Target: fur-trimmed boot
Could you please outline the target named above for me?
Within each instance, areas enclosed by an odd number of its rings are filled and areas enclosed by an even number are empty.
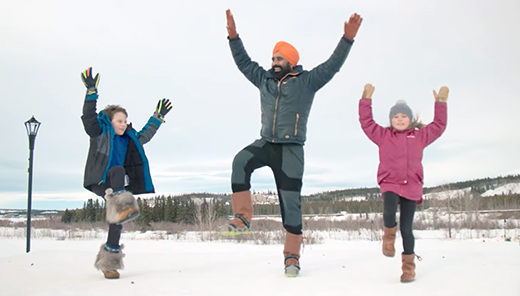
[[[416,255],[414,254],[404,254],[403,252],[402,257],[402,271],[403,273],[400,278],[400,281],[404,283],[410,282],[414,281],[415,277],[415,268],[416,266],[414,260]]]
[[[102,271],[106,279],[118,279],[120,276],[118,269],[124,269],[123,258],[125,255],[122,251],[125,245],[121,245],[120,248],[112,248],[106,244],[102,244],[98,253],[94,266],[97,269]]]
[[[300,249],[302,241],[302,235],[298,235],[287,232],[286,235],[286,239],[283,254],[284,254],[285,276],[288,277],[296,277],[299,275],[300,269],[299,261],[300,257]]]
[[[123,190],[118,191],[114,192],[111,188],[107,188],[105,192],[106,208],[106,222],[113,224],[122,224],[133,220],[139,216],[139,210],[137,202],[135,198],[131,192]]]
[[[395,242],[396,236],[397,226],[392,227],[394,228],[383,227],[384,232],[382,245],[382,249],[383,255],[384,255],[388,257],[394,257],[395,255]]]
[[[244,191],[238,192],[232,194],[232,204],[234,216],[233,222],[228,225],[228,231],[233,232],[245,232],[250,231],[250,225],[252,218],[253,214],[252,199],[251,193],[248,189]]]

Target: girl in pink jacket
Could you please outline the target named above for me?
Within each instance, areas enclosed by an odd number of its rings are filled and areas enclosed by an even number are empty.
[[[449,90],[446,86],[441,87],[438,94],[434,89],[435,105],[435,112],[434,121],[428,125],[424,125],[414,118],[412,110],[404,101],[400,100],[391,108],[389,116],[390,126],[385,128],[377,124],[373,119],[371,98],[375,88],[370,84],[365,84],[363,96],[359,103],[359,118],[363,131],[379,148],[379,156],[380,162],[377,174],[377,180],[380,187],[384,203],[384,210],[383,217],[384,221],[383,252],[385,256],[391,257],[395,256],[395,239],[397,227],[396,218],[397,206],[400,205],[400,228],[403,244],[401,282],[409,282],[415,279],[414,246],[415,241],[412,230],[416,205],[422,203],[423,185],[423,175],[422,158],[424,148],[441,136],[447,125],[447,101]]]

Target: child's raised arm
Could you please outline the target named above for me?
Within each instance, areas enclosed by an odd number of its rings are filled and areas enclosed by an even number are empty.
[[[164,117],[173,107],[169,99],[164,98],[159,100],[157,104],[156,109],[153,114],[148,121],[148,123],[144,126],[142,130],[138,132],[138,139],[142,146],[143,145],[150,141],[157,131],[161,124],[165,122]]]
[[[433,142],[442,135],[446,128],[447,124],[447,101],[449,93],[448,87],[442,86],[438,93],[433,89],[433,93],[435,100],[435,109],[434,120],[429,124],[420,130],[420,136],[424,146],[425,147]]]
[[[375,89],[373,85],[369,84],[365,84],[363,92],[362,97],[359,102],[359,120],[362,128],[366,135],[367,135],[377,146],[385,131],[385,128],[379,125],[373,120],[372,107],[372,95]]]
[[[437,93],[434,89],[433,92],[435,99],[436,102],[447,102],[449,91],[448,87],[444,86],[443,85],[440,89],[438,95]]]
[[[97,87],[99,83],[100,77],[99,72],[94,78],[92,68],[91,66],[81,73],[81,78],[87,90],[83,108],[83,114],[81,118],[83,122],[84,128],[87,134],[91,137],[98,136],[101,132],[101,128],[97,119],[96,106],[97,101],[98,97],[97,91]]]

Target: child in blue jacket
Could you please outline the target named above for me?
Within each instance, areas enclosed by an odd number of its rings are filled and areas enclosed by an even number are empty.
[[[87,89],[83,110],[82,120],[86,132],[90,137],[90,145],[84,175],[84,187],[88,190],[105,199],[106,205],[106,219],[109,224],[108,238],[106,243],[102,245],[96,258],[95,267],[103,272],[105,277],[111,279],[120,278],[118,270],[124,267],[122,259],[125,256],[122,251],[123,247],[119,242],[123,223],[133,220],[140,214],[137,203],[133,194],[154,193],[154,188],[151,178],[149,166],[143,147],[145,143],[149,142],[164,121],[164,117],[172,107],[171,102],[167,99],[160,100],[155,111],[141,131],[137,132],[131,125],[126,122],[128,114],[125,109],[117,105],[109,105],[96,114],[96,106],[98,98],[97,86],[100,78],[99,73],[94,77],[90,66],[80,75]]]

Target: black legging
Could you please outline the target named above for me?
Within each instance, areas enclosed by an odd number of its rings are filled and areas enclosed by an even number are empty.
[[[393,192],[388,191],[383,193],[384,209],[383,217],[384,221],[384,226],[390,228],[397,226],[396,219],[397,207],[400,203],[400,217],[399,221],[404,250],[403,254],[414,254],[414,247],[415,241],[413,233],[413,223],[417,202],[404,198]]]
[[[111,188],[114,190],[119,190],[124,188],[125,170],[122,166],[117,166],[112,168],[108,171],[107,178],[107,182],[92,186],[93,192],[100,196],[104,199],[105,189]],[[118,248],[120,247],[119,243],[122,229],[122,225],[114,224],[109,224],[107,243],[111,248]]]

